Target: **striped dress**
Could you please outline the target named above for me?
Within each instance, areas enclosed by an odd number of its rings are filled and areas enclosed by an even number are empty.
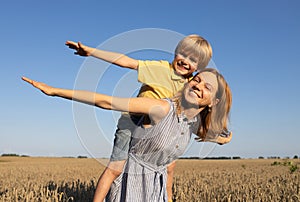
[[[152,127],[148,128],[139,127],[134,131],[128,158],[127,162],[122,173],[113,183],[105,201],[122,202],[162,202],[167,201],[167,194],[166,189],[167,175],[166,166],[183,154],[189,143],[194,126],[197,121],[196,117],[192,120],[188,120],[183,116],[178,117],[174,103],[169,101],[171,106],[170,110],[166,117],[162,119],[159,123]]]

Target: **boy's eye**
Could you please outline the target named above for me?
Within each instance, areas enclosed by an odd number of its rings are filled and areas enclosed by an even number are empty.
[[[190,61],[193,63],[197,63],[196,59],[194,58],[190,58]]]
[[[178,54],[185,58],[187,57],[187,55],[183,53]]]

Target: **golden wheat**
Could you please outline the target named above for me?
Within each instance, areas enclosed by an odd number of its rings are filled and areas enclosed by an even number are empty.
[[[300,201],[300,173],[299,169],[291,171],[287,165],[299,165],[299,160],[288,160],[288,163],[282,160],[274,166],[274,160],[261,160],[178,160],[175,171],[173,190],[173,199],[178,202],[195,201],[222,201],[289,201],[293,202]],[[50,201],[92,201],[93,196],[97,181],[107,162],[107,160],[98,161],[94,159],[64,158],[0,157],[0,201]]]

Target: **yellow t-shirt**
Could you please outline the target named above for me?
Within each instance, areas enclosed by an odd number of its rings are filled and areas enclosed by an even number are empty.
[[[171,64],[167,61],[143,61],[139,60],[138,73],[138,81],[143,83],[138,95],[140,97],[146,97],[159,99],[164,98],[169,98],[173,97],[175,93],[182,89],[186,81],[189,81],[183,77],[176,74]]]

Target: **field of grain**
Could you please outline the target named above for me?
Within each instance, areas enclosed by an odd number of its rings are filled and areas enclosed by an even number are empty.
[[[289,159],[285,160],[275,159],[260,159],[258,160],[178,160],[176,166],[173,189],[174,193],[173,197],[175,202],[198,201],[227,201],[300,201],[300,165],[299,159]],[[93,195],[97,181],[104,168],[106,160],[98,161],[94,159],[78,158],[54,158],[20,157],[0,157],[0,201],[92,201]]]

